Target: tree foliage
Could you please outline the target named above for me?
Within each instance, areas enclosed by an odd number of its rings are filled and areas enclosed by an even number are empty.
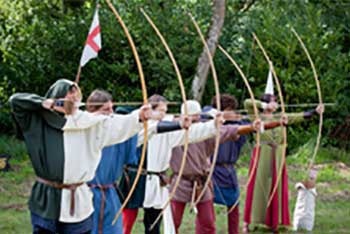
[[[336,102],[337,105],[327,110],[325,124],[325,135],[341,124],[349,114],[350,89],[349,78],[350,36],[348,23],[350,19],[349,3],[345,1],[294,0],[288,1],[257,1],[227,0],[225,22],[220,42],[240,64],[247,75],[257,97],[264,91],[268,68],[267,64],[258,48],[252,40],[252,31],[258,35],[273,61],[280,79],[286,103],[317,103],[317,94],[311,68],[301,47],[291,31],[292,26],[300,34],[309,50],[318,70],[325,102]],[[13,92],[31,92],[43,94],[56,79],[63,77],[74,80],[83,47],[91,21],[96,2],[91,0],[81,1],[78,6],[62,0],[0,0],[0,107],[0,131],[8,132],[12,127],[8,111],[7,100]],[[138,8],[143,7],[151,16],[163,33],[172,48],[184,78],[187,92],[189,96],[198,58],[202,50],[202,45],[186,12],[191,11],[205,33],[210,24],[212,2],[208,0],[179,0],[175,1],[149,0],[129,0],[127,1],[112,1],[119,11],[134,38],[144,69],[149,94],[156,93],[164,94],[169,100],[177,101],[181,100],[179,89],[172,65],[158,38],[141,14]],[[83,68],[80,84],[86,97],[94,88],[102,88],[111,92],[117,101],[129,101],[142,100],[141,89],[135,62],[124,34],[105,2],[101,0],[100,17],[103,48],[98,58],[91,61]],[[214,58],[219,77],[220,90],[234,95],[241,101],[248,97],[244,84],[233,67],[218,50]],[[291,139],[306,139],[315,135],[317,120],[290,130]],[[215,94],[212,79],[208,78],[203,104],[207,104],[211,97]],[[324,143],[339,144],[330,137],[324,139]],[[310,125],[314,128],[310,131],[303,130]],[[244,9],[245,4],[250,7]]]

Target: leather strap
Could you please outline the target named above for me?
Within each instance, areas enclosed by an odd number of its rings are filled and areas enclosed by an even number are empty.
[[[91,188],[97,188],[101,190],[101,196],[100,211],[99,215],[98,230],[98,234],[103,234],[103,228],[104,212],[106,199],[106,195],[105,193],[107,189],[111,188],[115,188],[116,185],[114,184],[103,184],[105,185],[97,184],[89,184],[87,185]]]
[[[78,187],[84,184],[84,182],[69,184],[62,184],[60,183],[47,180],[40,177],[37,177],[36,181],[54,188],[62,190],[63,189],[67,189],[71,191],[70,206],[70,215],[72,216],[74,215],[75,207],[75,192],[77,188]]]

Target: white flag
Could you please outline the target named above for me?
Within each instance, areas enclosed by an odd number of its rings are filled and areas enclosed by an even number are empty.
[[[85,45],[82,56],[80,62],[80,66],[83,67],[90,59],[95,58],[97,57],[99,49],[100,51],[102,46],[101,41],[101,37],[99,20],[98,13],[98,9],[96,9],[93,19],[92,25],[91,25],[87,39]]]
[[[266,87],[265,90],[265,94],[270,94],[274,95],[274,91],[273,78],[271,67],[269,71]]]

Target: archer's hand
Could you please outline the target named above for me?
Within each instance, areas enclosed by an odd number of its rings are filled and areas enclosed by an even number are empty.
[[[288,116],[284,114],[283,116],[282,114],[281,121],[281,125],[284,126],[288,125]]]
[[[181,116],[180,123],[182,128],[188,130],[192,123],[192,119],[190,117],[186,116],[186,118],[184,115],[182,118]]]
[[[261,119],[258,119],[254,121],[252,125],[255,131],[260,132],[262,124],[262,123]]]
[[[139,115],[139,119],[143,122],[148,120],[152,118],[152,109],[150,104],[147,104],[143,105],[140,109]]]
[[[220,127],[225,121],[223,117],[223,113],[222,112],[218,112],[216,115],[215,120],[215,125],[217,129],[220,128]]]
[[[319,115],[320,114],[324,112],[324,105],[323,104],[319,104],[316,109],[316,111]]]
[[[69,108],[72,107],[63,99],[47,99],[43,101],[42,105],[45,109],[52,110],[65,114],[70,114],[73,112],[73,108]],[[58,102],[62,102],[62,105],[57,105]]]
[[[45,100],[44,100],[42,104],[43,108],[47,109],[49,110],[53,108],[55,101],[54,99],[47,99]]]

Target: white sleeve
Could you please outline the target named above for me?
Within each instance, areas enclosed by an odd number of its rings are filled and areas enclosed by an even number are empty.
[[[157,129],[159,121],[151,120],[149,121],[148,122],[148,142],[156,133],[157,135]],[[144,140],[144,129],[138,133],[138,138],[137,147],[141,146],[143,144]],[[174,117],[173,115],[167,115],[161,120],[164,121],[173,121]],[[166,134],[168,133],[164,133],[162,134]]]
[[[157,132],[157,129],[158,121],[148,121],[147,136],[149,141]],[[138,133],[137,146],[137,147],[141,146],[144,142],[144,128]]]
[[[202,122],[191,125],[189,129],[189,143],[193,143],[202,141],[210,138],[215,136],[216,132],[216,129],[214,120],[210,120],[210,121],[203,123]],[[181,130],[179,131],[171,132],[168,137],[170,146],[173,147],[179,146],[185,144],[185,130]]]
[[[218,112],[217,109],[213,108],[211,109],[206,113],[209,115],[214,118],[215,118]]]
[[[128,139],[136,134],[143,129],[143,123],[139,121],[139,110],[134,110],[131,114],[125,115],[119,115],[115,114],[111,115],[106,119],[104,121],[102,126],[104,131],[101,135],[103,139],[101,139],[102,147],[108,146],[122,142]]]

